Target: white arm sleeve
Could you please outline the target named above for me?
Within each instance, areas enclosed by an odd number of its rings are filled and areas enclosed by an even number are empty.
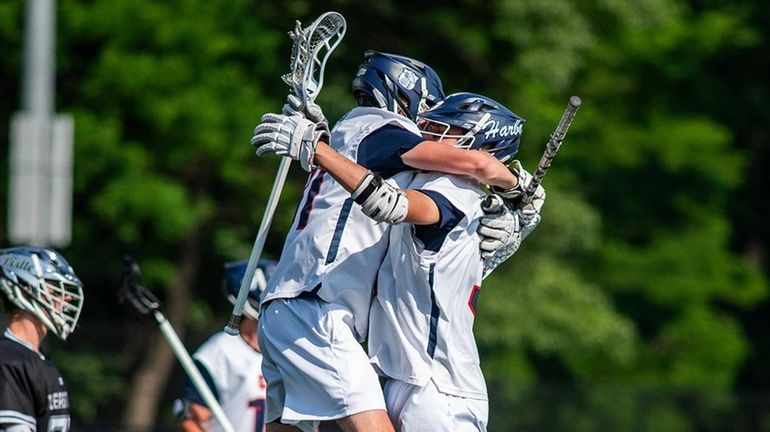
[[[17,424],[13,424],[15,425],[0,425],[0,432],[35,432],[34,430],[25,425]]]

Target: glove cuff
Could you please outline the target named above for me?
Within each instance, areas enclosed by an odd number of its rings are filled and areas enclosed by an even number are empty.
[[[328,144],[330,140],[330,134],[328,124],[324,123],[316,123],[313,132],[312,141],[308,150],[307,159],[301,163],[302,167],[308,172],[315,168],[314,159],[316,149],[319,141],[323,141]]]
[[[508,204],[512,204],[522,196],[524,192],[524,186],[520,180],[515,187],[509,189],[505,189],[494,186],[491,187],[492,192],[500,196],[506,200]]]

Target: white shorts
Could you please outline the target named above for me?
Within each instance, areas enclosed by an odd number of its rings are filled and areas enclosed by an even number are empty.
[[[314,431],[320,421],[339,419],[361,412],[385,408],[383,395],[378,378],[363,348],[354,335],[351,312],[338,305],[324,302],[316,298],[295,298],[291,299],[275,299],[262,306],[258,335],[263,358],[262,371],[268,385],[267,394],[266,422],[272,422],[280,417],[282,423],[295,425],[304,431]]]
[[[465,398],[441,393],[432,380],[422,387],[395,380],[387,380],[384,390],[389,415],[397,432],[481,432],[486,431],[488,419],[488,401]]]

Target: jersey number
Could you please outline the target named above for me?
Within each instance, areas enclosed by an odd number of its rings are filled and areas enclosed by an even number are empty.
[[[264,428],[265,414],[265,399],[255,399],[250,401],[249,402],[249,408],[255,410],[255,432],[263,432]]]
[[[49,418],[47,432],[68,432],[70,425],[70,419],[69,415],[54,415]]]
[[[472,312],[475,317],[476,314],[476,308],[478,299],[480,292],[481,287],[477,285],[474,285],[471,290],[470,297],[469,295],[468,305]]]

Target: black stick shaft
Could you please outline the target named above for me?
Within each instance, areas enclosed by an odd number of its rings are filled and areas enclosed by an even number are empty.
[[[582,102],[579,96],[572,96],[556,128],[550,137],[545,150],[529,183],[522,198],[522,203],[527,204],[531,202],[537,189],[550,166],[560,147],[575,115]]]

